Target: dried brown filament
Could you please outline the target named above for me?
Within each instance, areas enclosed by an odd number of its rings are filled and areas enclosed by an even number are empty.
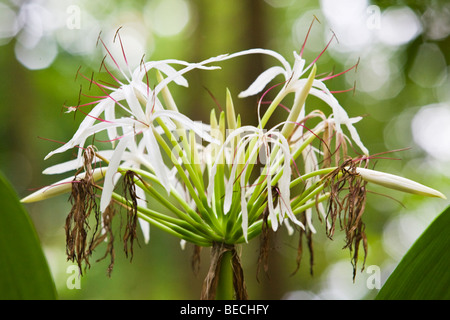
[[[310,257],[309,264],[310,262],[310,272],[311,276],[313,275],[314,257],[313,247],[312,234],[311,230],[308,227],[306,221],[306,216],[304,212],[300,220],[305,227],[305,229],[300,228],[299,233],[299,238],[297,250],[296,267],[296,268],[291,275],[295,275],[298,271],[300,267],[302,259],[303,253],[303,240],[306,239],[307,243],[307,247],[309,251]]]
[[[72,207],[66,219],[65,227],[66,239],[66,252],[68,260],[77,263],[80,270],[80,274],[82,274],[82,264],[85,263],[86,267],[90,266],[89,259],[94,248],[94,239],[98,231],[98,227],[100,223],[100,212],[96,200],[96,189],[93,178],[93,174],[92,163],[95,156],[95,152],[92,146],[88,146],[83,153],[85,175],[83,179],[77,180],[76,176],[72,183],[72,190],[69,199],[72,205]],[[92,233],[92,237],[88,244],[89,218],[93,212],[96,220],[95,228]],[[80,172],[80,168],[76,175]]]
[[[136,174],[132,171],[127,171],[124,176],[124,182],[123,180],[124,190],[124,195],[125,199],[128,204],[127,208],[126,221],[125,231],[123,237],[124,249],[127,259],[130,252],[130,262],[133,257],[133,245],[135,240],[137,240],[137,231],[136,233],[138,219],[137,210],[137,199],[135,181],[134,181]]]
[[[268,222],[268,218],[269,214],[268,207],[262,212],[262,229],[260,239],[260,246],[258,259],[257,264],[256,278],[259,283],[259,275],[261,266],[263,266],[265,274],[268,275],[268,263],[270,244],[271,229]]]
[[[365,232],[365,226],[362,220],[366,202],[366,183],[356,171],[356,163],[351,159],[349,159],[331,173],[325,177],[330,189],[330,194],[327,217],[331,218],[331,227],[327,231],[327,237],[332,238],[334,234],[337,220],[339,221],[339,226],[345,233],[346,238],[344,248],[348,248],[353,254],[352,260],[353,270],[353,280],[356,275],[359,248],[361,241],[363,242],[364,254],[364,260],[362,270],[364,269],[365,262],[367,255],[367,240]]]
[[[98,235],[95,240],[93,247],[95,248],[101,243],[107,241],[107,247],[104,256],[98,259],[97,262],[103,260],[109,255],[110,257],[110,263],[107,269],[107,274],[110,278],[114,265],[115,258],[114,241],[114,236],[112,228],[112,221],[115,214],[114,206],[109,205],[103,213],[102,215],[103,227],[103,233]]]
[[[66,249],[67,259],[78,264],[80,270],[80,274],[82,274],[82,262],[86,263],[86,266],[90,266],[89,262],[89,258],[92,253],[93,247],[93,240],[97,231],[97,226],[94,231],[92,238],[88,245],[89,218],[92,212],[94,211],[98,226],[99,220],[99,210],[96,201],[95,188],[87,179],[81,179],[72,181],[72,191],[69,200],[72,204],[72,207],[66,219],[65,227],[66,239]]]

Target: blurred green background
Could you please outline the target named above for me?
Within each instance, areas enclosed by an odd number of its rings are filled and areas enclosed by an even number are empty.
[[[68,141],[75,131],[82,117],[64,114],[63,105],[77,105],[81,83],[85,87],[87,82],[75,77],[78,69],[87,75],[98,71],[104,52],[96,43],[100,31],[105,42],[110,43],[119,26],[127,56],[131,64],[138,65],[144,53],[146,60],[172,58],[195,62],[220,54],[258,47],[274,49],[293,62],[293,50],[299,52],[314,16],[318,18],[307,41],[304,56],[309,63],[321,52],[334,32],[337,38],[319,60],[317,73],[340,72],[360,61],[356,72],[350,72],[329,82],[329,90],[344,90],[356,86],[356,90],[335,95],[351,116],[366,116],[356,125],[363,141],[372,154],[405,148],[409,149],[384,155],[400,160],[378,160],[376,169],[408,177],[450,195],[450,5],[447,1],[375,1],[353,0],[338,1],[254,0],[172,0],[126,1],[39,1],[1,0],[0,5],[0,168],[11,182],[20,197],[62,178],[40,174],[47,166],[73,158],[69,152],[44,161],[44,156],[59,145],[48,140]],[[119,250],[111,279],[106,276],[107,261],[96,262],[81,280],[81,289],[71,289],[67,282],[73,271],[65,257],[64,221],[70,207],[66,195],[43,202],[26,205],[40,238],[61,299],[198,299],[208,265],[209,251],[203,249],[201,270],[196,276],[191,269],[192,246],[181,250],[179,240],[152,228],[150,242],[146,244],[141,236],[131,264]],[[290,237],[284,232],[278,233],[272,245],[268,275],[259,274],[259,283],[255,277],[259,241],[255,240],[241,249],[244,272],[251,299],[360,299],[374,297],[378,290],[366,285],[372,273],[364,271],[358,274],[353,284],[349,252],[343,249],[343,235],[337,234],[332,242],[325,237],[324,228],[318,226],[314,241],[314,276],[309,275],[309,254],[305,253],[300,270],[294,275],[298,235]],[[433,219],[450,202],[388,191],[395,200],[378,194],[386,191],[372,186],[364,218],[370,251],[365,265],[380,268],[382,284],[406,251]],[[256,76],[276,61],[258,55],[221,63],[222,71],[194,72],[188,75],[190,90],[173,88],[180,110],[196,120],[208,121],[210,109],[217,107],[205,87],[224,105],[226,86],[235,95],[247,88]],[[256,98],[237,99],[233,102],[246,123],[256,123]],[[101,248],[92,261],[104,255]]]

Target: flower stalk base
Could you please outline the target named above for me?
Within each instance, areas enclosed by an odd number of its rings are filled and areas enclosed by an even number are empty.
[[[207,275],[204,281],[201,296],[201,300],[230,300],[234,299],[239,300],[247,300],[248,296],[241,264],[238,254],[234,245],[229,245],[222,243],[214,243],[211,250],[211,258],[210,267]]]

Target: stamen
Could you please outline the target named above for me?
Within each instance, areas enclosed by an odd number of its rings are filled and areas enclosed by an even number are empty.
[[[113,90],[111,89],[113,88],[117,89],[120,87],[118,86],[113,84],[100,79],[97,81],[100,83],[102,83],[110,87],[109,89]]]
[[[81,64],[77,70],[76,74],[75,75],[74,81],[76,81],[80,70],[81,70],[82,67]]]
[[[208,93],[212,99],[214,101],[220,112],[224,111],[223,110],[220,104],[217,99],[213,94],[207,87],[203,86],[203,87]]]
[[[115,34],[114,38],[113,39],[113,43],[115,42],[116,36],[119,40],[120,44],[124,60],[131,75],[131,70],[125,53],[124,48],[119,31],[121,30],[123,26],[122,26],[120,27],[119,27]]]
[[[141,59],[140,66],[142,69],[142,65],[143,66],[145,73],[147,89],[147,97],[148,99],[150,95],[149,93],[150,89],[149,82],[148,71],[145,65],[144,59],[145,55],[146,54],[144,54]]]
[[[63,145],[67,143],[68,142],[64,142],[60,141],[47,138],[44,138],[39,136],[36,138],[48,141],[57,143]],[[85,150],[86,149],[82,147],[78,145],[74,147]]]
[[[260,109],[260,107],[265,96],[273,89],[279,86],[279,85],[283,85],[289,82],[289,80],[282,82],[274,85],[269,88],[263,93],[258,102],[257,113],[258,111],[258,117],[259,123],[261,122]]]
[[[89,88],[89,92],[91,89],[94,76],[94,72],[92,70],[90,83]]]
[[[120,136],[116,138],[109,140],[100,140],[96,139],[95,141],[103,143],[107,143],[116,141],[121,139],[126,135],[121,135],[123,136]]]
[[[121,81],[110,72],[105,63],[105,60],[107,56],[105,55],[100,65],[99,72],[100,72],[103,67],[107,73],[120,85],[122,85]]]
[[[353,91],[353,94],[355,94],[356,86],[356,82],[355,80],[354,85],[352,88],[336,91],[330,91],[330,93],[334,94],[339,93],[343,93],[351,91]]]
[[[302,57],[305,46],[311,30],[314,22],[316,20],[320,23],[319,19],[314,15],[313,16],[314,18],[311,23],[307,33],[301,49],[299,55],[301,57]]]
[[[112,90],[112,88],[105,86],[101,84],[93,79],[87,77],[81,73],[79,73],[83,78],[94,84],[101,90],[106,93],[103,88],[110,90]]]
[[[360,60],[359,58],[357,62],[357,63],[351,67],[346,70],[341,72],[337,74],[334,74],[320,79],[318,80],[325,81],[334,78],[335,78],[350,71],[350,70],[355,69],[356,72],[359,64]]]
[[[110,123],[115,123],[111,121],[109,121],[107,120],[102,118],[96,117],[79,109],[79,107],[82,107],[80,106],[76,106],[78,107],[73,107],[71,108],[76,108],[76,111],[78,111],[89,117],[90,117],[101,122]],[[85,105],[91,104],[93,103],[89,103]]]
[[[123,71],[121,69],[119,65],[105,44],[101,38],[99,38],[99,40],[102,44],[105,49],[115,65],[116,65],[117,68],[122,74],[129,83],[130,81]]]
[[[333,35],[325,47],[319,54],[309,65],[305,70],[305,71],[307,70],[314,65],[327,49],[335,37],[337,41],[337,39],[336,35],[332,30]]]
[[[280,103],[281,104],[276,105],[279,106],[281,107],[289,113],[291,110],[287,107]],[[261,104],[270,104],[273,102],[271,101],[262,101]]]

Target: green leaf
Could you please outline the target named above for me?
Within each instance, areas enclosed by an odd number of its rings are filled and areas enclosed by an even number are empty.
[[[52,278],[36,232],[31,220],[19,200],[17,195],[11,186],[1,173],[0,175],[0,201],[1,205],[0,214],[0,300],[47,300],[56,299],[56,289]]]
[[[413,245],[402,259],[379,292],[376,299],[381,300],[450,300],[450,206],[436,218]]]

